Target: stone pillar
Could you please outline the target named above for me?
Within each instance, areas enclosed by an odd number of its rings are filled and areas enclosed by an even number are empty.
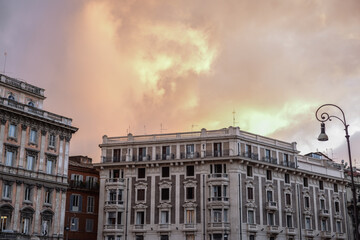
[[[3,144],[5,136],[5,127],[6,121],[5,119],[1,119],[0,122],[1,123],[0,130],[0,163],[5,163],[5,158],[3,162]]]
[[[180,203],[180,197],[175,197],[175,225],[178,225],[180,222],[180,211],[179,213],[180,207],[179,209]],[[180,177],[179,174],[176,174],[175,179],[175,196],[180,196]],[[155,182],[152,186],[152,188],[155,188]],[[183,185],[181,186],[182,188],[183,186]],[[182,196],[181,196],[182,198],[184,197]]]
[[[156,146],[152,146],[152,160],[156,160]]]
[[[37,184],[37,191],[35,203],[35,213],[34,230],[34,234],[39,234],[40,232],[40,228],[39,230],[40,224],[40,211],[42,206],[41,206],[40,202],[42,198],[41,197],[42,190],[42,186],[41,184]]]
[[[104,208],[104,204],[106,200],[107,194],[105,194],[105,189],[106,175],[103,173],[106,171],[102,170],[100,172],[100,181],[99,196],[99,200],[98,219],[98,226],[97,239],[103,239],[102,233],[105,222],[104,221],[104,213],[105,215]],[[124,201],[125,204],[128,204],[127,201]],[[127,195],[125,194],[124,194],[125,196]]]
[[[22,124],[21,127],[21,132],[20,149],[20,153],[19,162],[18,166],[21,168],[25,167],[24,166],[25,149],[26,138],[26,134],[27,126],[24,124]]]
[[[156,211],[155,200],[156,196],[155,189],[156,188],[155,181],[155,176],[151,176],[151,189],[150,206],[150,225],[154,225],[155,223],[155,209]],[[175,195],[178,196],[180,195]]]
[[[278,199],[277,204],[278,202],[278,210],[283,209],[282,207],[282,203],[281,199],[282,193],[283,192],[280,185],[280,181],[277,181],[277,187]],[[279,226],[283,226],[282,223],[282,219],[283,221],[282,217],[283,215],[281,211],[279,211]],[[284,220],[285,222],[286,224],[286,216]],[[274,194],[274,200],[275,198],[275,192]],[[293,217],[294,219],[294,216]]]
[[[62,236],[64,236],[64,226],[65,222],[66,200],[66,189],[61,189],[61,200],[60,221],[60,225],[59,234]],[[60,196],[60,191],[59,194]]]
[[[69,149],[70,137],[65,137],[65,148],[64,163],[64,168],[63,175],[66,176],[68,175],[68,169],[69,153]]]
[[[40,172],[43,172],[45,168],[44,167],[45,163],[44,165],[45,151],[45,140],[46,132],[45,130],[41,130],[41,134],[40,151],[40,157],[39,164],[38,168]]]
[[[22,182],[20,181],[16,181],[16,197],[17,201],[15,202],[14,215],[14,219],[13,230],[15,231],[19,231],[19,228],[18,223],[20,222],[19,219],[20,210],[19,212],[20,206],[20,202],[21,186]]]
[[[61,136],[58,138],[60,139],[59,144],[59,152],[58,165],[58,169],[57,173],[58,175],[62,175],[61,171],[64,169],[62,169],[63,165],[63,152],[64,138],[65,137]]]
[[[260,221],[260,225],[264,225],[263,214],[263,204],[262,193],[263,191],[261,178],[259,178],[259,187],[258,191],[259,205]],[[254,194],[255,192],[255,187],[254,189]],[[257,197],[256,195],[255,193],[255,197]]]
[[[55,197],[55,209],[54,218],[54,222],[53,227],[54,225],[53,233],[57,235],[59,235],[59,215],[60,209],[59,205],[60,193],[60,189],[58,188],[56,188]]]
[[[180,144],[177,143],[176,146],[176,159],[180,159]]]

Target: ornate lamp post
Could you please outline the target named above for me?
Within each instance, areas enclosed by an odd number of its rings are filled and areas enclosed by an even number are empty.
[[[327,141],[328,137],[325,132],[325,122],[329,120],[330,121],[334,118],[338,119],[341,123],[342,122],[345,128],[345,137],[347,141],[348,153],[349,161],[351,176],[351,185],[353,196],[353,209],[356,228],[355,226],[355,240],[360,240],[358,227],[359,227],[358,223],[358,219],[356,205],[356,190],[354,181],[354,177],[352,163],[350,145],[348,130],[348,126],[349,126],[346,122],[346,120],[345,115],[343,111],[339,106],[332,104],[324,104],[317,109],[315,114],[317,119],[317,120],[321,122],[321,132],[318,138],[319,141]],[[330,115],[326,112],[323,112],[320,114],[319,110],[324,107],[334,107],[341,111],[342,117],[342,118],[339,117],[334,115]]]

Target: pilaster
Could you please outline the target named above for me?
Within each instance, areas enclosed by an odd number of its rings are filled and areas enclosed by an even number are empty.
[[[6,121],[5,119],[1,119],[0,122],[1,123],[0,128],[0,165],[3,161],[3,146],[5,134],[5,127]]]
[[[63,170],[63,161],[64,147],[63,149],[64,141],[64,137],[62,136],[58,137],[60,138],[59,145],[59,152],[58,165],[58,169],[57,173],[58,175],[62,175],[61,171]]]
[[[13,227],[14,231],[19,231],[19,228],[18,223],[20,222],[19,220],[19,216],[20,210],[19,212],[20,204],[20,200],[21,188],[22,182],[20,181],[16,181],[16,185],[15,183],[16,189],[16,199],[14,211],[14,222]]]
[[[18,165],[21,169],[24,165],[25,149],[26,135],[27,126],[24,124],[23,124],[21,126],[21,133],[20,148],[20,152],[19,163]]]
[[[40,231],[39,226],[40,228],[40,211],[41,207],[40,202],[42,198],[41,197],[42,189],[42,185],[38,184],[37,184],[37,189],[35,205],[35,213],[34,230],[34,234],[38,234]]]
[[[66,200],[66,189],[61,189],[61,202],[60,219],[60,224],[59,233],[62,237],[64,234],[64,226],[65,222]],[[60,196],[60,193],[59,194]]]
[[[66,137],[65,140],[65,148],[64,163],[64,168],[63,175],[66,176],[68,175],[68,169],[69,153],[69,149],[70,137]]]
[[[46,137],[46,132],[45,130],[41,130],[41,135],[40,152],[39,169],[40,172],[44,171],[44,166],[45,150],[45,139],[46,141],[45,135]]]
[[[59,204],[59,200],[61,196],[60,197],[61,193],[60,195],[60,189],[58,188],[56,188],[55,195],[55,205],[54,222],[54,228],[53,230],[54,234],[59,234],[59,210],[60,212]]]

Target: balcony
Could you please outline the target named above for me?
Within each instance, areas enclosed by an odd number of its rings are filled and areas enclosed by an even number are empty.
[[[253,153],[249,152],[243,152],[242,155],[244,157],[249,158],[253,160],[259,160],[258,154]]]
[[[209,150],[205,152],[205,157],[222,157],[229,156],[229,154],[230,150],[228,149],[224,149],[221,151],[222,150],[210,151]]]
[[[263,157],[262,160],[263,161],[274,164],[277,164],[277,158],[267,157]]]
[[[103,163],[118,162],[125,162],[126,160],[126,156],[124,155],[125,156],[111,157],[102,157],[102,161]]]
[[[258,231],[258,227],[257,224],[247,224],[247,228],[249,232],[257,232]]]
[[[274,226],[267,226],[267,229],[268,233],[273,234],[278,234],[279,232],[279,226],[272,225]]]
[[[222,230],[220,231],[226,230],[230,230],[230,223],[226,222],[214,222],[212,223],[208,223],[208,230],[212,231],[217,230]]]
[[[305,232],[305,236],[309,237],[313,237],[314,235],[314,231],[310,229],[306,229]]]
[[[99,185],[98,182],[80,181],[71,180],[69,183],[69,187],[71,188],[78,189],[95,190],[97,190],[99,189]]]
[[[158,231],[170,231],[171,230],[170,225],[169,223],[160,223],[158,227]]]
[[[107,224],[105,225],[104,226],[104,231],[107,232],[115,232],[120,233],[124,232],[124,225],[122,224]]]
[[[296,235],[296,231],[295,228],[286,228],[286,234],[289,235],[293,235],[291,236]]]
[[[346,239],[346,234],[344,233],[336,233],[336,239]]]
[[[211,202],[228,202],[229,200],[229,198],[227,197],[212,197],[208,198],[208,201]]]
[[[105,201],[105,206],[114,205],[122,205],[125,203],[121,200],[108,200],[110,201]]]
[[[331,238],[332,237],[331,232],[325,231],[321,231],[320,234],[321,237],[324,238]]]
[[[183,231],[197,231],[196,224],[192,223],[185,223],[183,229]]]
[[[105,181],[105,185],[108,186],[124,186],[125,184],[125,182],[123,178],[107,178]]]
[[[146,231],[145,226],[144,224],[135,224],[133,227],[133,232],[145,232]]]
[[[215,173],[211,174],[208,174],[208,178],[211,179],[217,179],[215,180],[223,179],[228,180],[228,174],[226,173]]]
[[[271,201],[270,202],[266,202],[266,209],[270,211],[276,211],[278,210],[277,203],[278,202]]]
[[[330,211],[326,209],[322,209],[320,210],[319,211],[319,216],[322,217],[329,217],[330,216],[329,212]]]

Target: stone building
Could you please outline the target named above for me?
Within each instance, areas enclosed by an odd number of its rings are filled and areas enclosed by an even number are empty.
[[[191,240],[224,240],[287,239],[291,240],[324,239],[347,239],[347,226],[344,173],[342,165],[336,165],[330,160],[314,154],[307,156],[300,155],[295,143],[289,143],[241,131],[238,127],[231,127],[212,131],[203,129],[199,132],[191,132],[135,136],[113,137],[104,136],[101,145],[101,163],[95,164],[100,170],[100,189],[98,231],[98,239],[111,240],[141,240],[145,239],[154,240],[182,239]]]
[[[67,240],[97,240],[98,201],[99,197],[99,185],[98,181],[99,177],[99,172],[94,167],[92,163],[92,159],[84,156],[71,156],[69,159],[69,166],[68,177],[69,187],[67,190],[65,221],[66,237]]]
[[[22,81],[0,74],[0,186],[0,239],[10,239],[14,238],[21,239],[63,239],[66,196],[69,148],[72,134],[76,132],[77,128],[71,126],[71,119],[46,111],[42,109],[44,98],[44,89],[39,88]]]

